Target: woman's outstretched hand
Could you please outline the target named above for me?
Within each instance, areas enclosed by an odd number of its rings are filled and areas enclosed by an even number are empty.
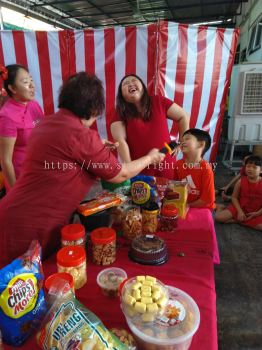
[[[148,154],[148,155],[151,159],[151,164],[157,164],[163,161],[165,157],[165,154],[161,153],[158,149],[155,148],[151,150]]]

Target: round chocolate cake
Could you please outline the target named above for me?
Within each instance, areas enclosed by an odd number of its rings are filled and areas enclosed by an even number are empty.
[[[166,262],[168,258],[167,248],[164,240],[155,235],[140,235],[133,239],[129,253],[129,256],[132,260],[142,264],[153,265],[158,265],[162,264]]]

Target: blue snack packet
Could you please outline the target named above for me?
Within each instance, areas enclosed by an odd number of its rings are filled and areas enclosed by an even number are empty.
[[[41,260],[41,249],[40,245],[37,241],[33,241],[30,246],[28,251],[23,255],[16,259],[11,263],[0,270],[0,327],[3,337],[3,341],[10,345],[19,346],[32,334],[39,324],[46,310],[46,306],[43,289],[42,290],[44,276],[43,276]]]

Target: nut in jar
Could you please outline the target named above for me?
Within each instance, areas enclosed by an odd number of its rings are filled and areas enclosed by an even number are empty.
[[[68,246],[70,247],[65,247],[59,250],[57,254],[57,262],[58,272],[65,272],[71,274],[74,280],[74,285],[75,289],[79,289],[85,284],[87,280],[86,267],[86,253],[84,247],[74,246]]]
[[[93,255],[93,262],[98,265],[109,265],[113,263],[116,259],[116,231],[111,228],[105,227],[101,227],[96,229],[91,232],[92,249]]]
[[[123,216],[123,223],[122,227],[123,231],[123,236],[126,238],[131,240],[142,233],[142,216],[140,211],[140,207],[134,206],[128,206],[125,208],[125,212]]]

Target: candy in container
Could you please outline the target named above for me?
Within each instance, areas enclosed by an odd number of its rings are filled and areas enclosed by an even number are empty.
[[[189,350],[194,335],[197,331],[200,323],[200,315],[198,307],[194,300],[186,293],[179,289],[169,286],[168,287],[168,301],[164,309],[163,313],[159,315],[151,322],[146,323],[134,317],[133,318],[129,317],[125,314],[127,323],[135,338],[139,350]]]

